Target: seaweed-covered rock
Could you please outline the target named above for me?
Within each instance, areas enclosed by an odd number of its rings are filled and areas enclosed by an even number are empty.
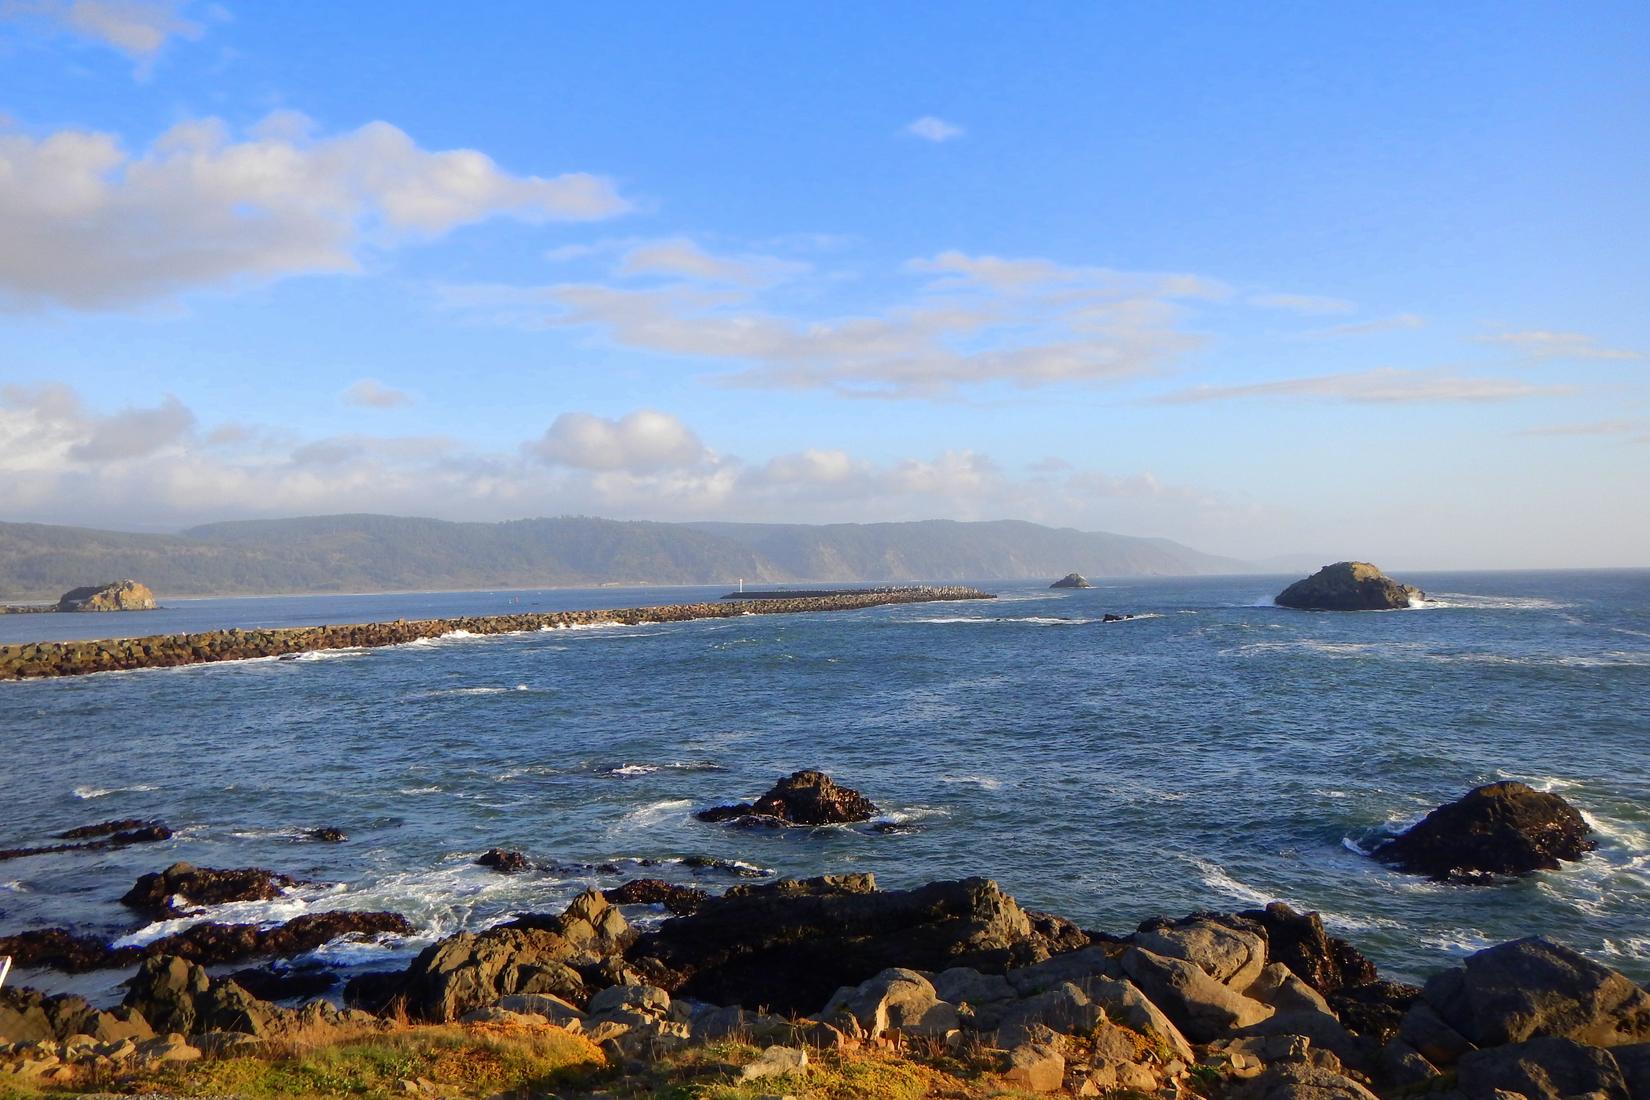
[[[1416,587],[1402,584],[1386,576],[1378,567],[1366,562],[1344,561],[1326,566],[1311,576],[1288,586],[1274,601],[1279,606],[1301,609],[1354,611],[1410,608],[1415,601],[1424,600],[1426,594]]]
[[[776,823],[812,826],[866,821],[879,812],[875,804],[855,790],[839,785],[823,772],[809,769],[796,772],[783,779],[753,804],[745,803],[708,809],[695,815],[701,820],[712,822],[750,818],[768,819]]]
[[[1480,786],[1456,801],[1436,809],[1407,831],[1375,848],[1374,857],[1404,870],[1441,879],[1463,874],[1515,875],[1560,868],[1562,861],[1575,861],[1596,848],[1586,821],[1577,810],[1557,794],[1537,791],[1523,783],[1508,781]]]

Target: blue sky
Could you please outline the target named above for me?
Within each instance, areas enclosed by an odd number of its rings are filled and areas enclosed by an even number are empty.
[[[1650,565],[1650,11],[1641,4],[1266,5],[1200,4],[597,6],[0,0],[0,516],[154,530],[214,519],[367,510],[479,520],[566,513],[661,519],[842,520],[1013,518],[1168,537],[1229,555],[1316,554],[1438,567]]]

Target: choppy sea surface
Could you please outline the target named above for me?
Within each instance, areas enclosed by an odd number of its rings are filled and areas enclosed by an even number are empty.
[[[1024,903],[1118,933],[1153,915],[1251,907],[1276,898],[1315,911],[1396,977],[1420,978],[1461,954],[1517,935],[1544,932],[1643,979],[1650,977],[1650,571],[1404,575],[1438,597],[1428,608],[1384,613],[1305,613],[1268,606],[1288,578],[1136,579],[1059,593],[1025,582],[985,584],[1000,600],[883,607],[864,611],[435,639],[401,647],[0,685],[0,848],[45,842],[56,831],[109,818],[159,816],[178,831],[167,843],[0,862],[0,934],[57,924],[139,943],[183,926],[139,921],[116,901],[139,875],[180,859],[212,867],[264,866],[309,880],[282,899],[209,909],[204,919],[274,921],[324,909],[397,909],[418,925],[415,938],[323,948],[323,960],[368,969],[399,965],[428,941],[527,909],[556,909],[580,889],[649,874],[717,888],[759,871],[798,875],[870,869],[886,887],[975,874],[994,876]],[[1599,852],[1563,870],[1487,887],[1428,882],[1375,864],[1362,851],[1473,785],[1505,777],[1563,794],[1594,824]],[[144,617],[40,615],[0,618],[6,640],[590,607],[692,602],[726,590],[681,588],[180,601]],[[760,794],[782,773],[819,766],[880,804],[885,828],[743,829],[694,821],[694,809]],[[471,862],[490,846],[518,847],[545,866],[526,875],[499,876]],[[17,980],[109,998],[122,973],[75,977],[25,972]],[[346,829],[341,845],[298,840],[316,825]],[[687,856],[731,862],[694,868]],[[1106,611],[1139,617],[1106,625]]]

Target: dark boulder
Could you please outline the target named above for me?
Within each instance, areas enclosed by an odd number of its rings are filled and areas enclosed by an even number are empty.
[[[700,820],[712,822],[750,818],[768,819],[777,823],[812,826],[866,821],[879,812],[875,804],[856,791],[839,785],[826,774],[816,770],[802,770],[784,778],[753,804],[746,803],[711,808],[696,815]]]
[[[1069,574],[1054,582],[1049,587],[1053,589],[1085,589],[1093,587],[1082,575],[1074,572]]]
[[[187,960],[168,956],[157,956],[146,959],[129,982],[123,1005],[140,1013],[158,1033],[163,1034],[174,1032],[187,1035],[194,1031],[198,1015],[196,1000],[210,990],[212,983],[203,967]]]
[[[1496,1100],[1510,1094],[1533,1100],[1564,1100],[1583,1096],[1599,1100],[1635,1100],[1621,1069],[1609,1051],[1560,1038],[1544,1037],[1517,1044],[1470,1052],[1462,1057],[1456,1069],[1458,1088],[1470,1100]]]
[[[112,835],[117,833],[130,832],[161,825],[157,820],[131,818],[133,819],[117,819],[70,829],[57,835],[58,839],[78,840]]]
[[[1352,611],[1400,609],[1410,607],[1414,601],[1425,600],[1425,593],[1416,587],[1402,584],[1386,576],[1377,566],[1364,562],[1344,561],[1324,567],[1311,576],[1289,586],[1273,600],[1279,606],[1301,609]]]
[[[670,919],[639,940],[626,956],[633,966],[679,995],[716,1004],[802,1013],[817,1011],[837,988],[854,985],[895,966],[934,972],[961,965],[999,974],[1011,966],[1032,964],[1058,952],[1086,945],[1089,938],[1069,923],[1048,918],[1040,923],[989,879],[933,883],[913,890],[877,892],[869,875],[737,887],[706,902],[696,914]]]
[[[531,862],[524,853],[500,848],[491,848],[475,860],[476,864],[493,870],[502,874],[512,874],[526,871],[531,868]]]
[[[1601,1048],[1650,1042],[1650,994],[1620,973],[1595,962],[1570,949],[1533,936],[1497,945],[1468,957],[1463,966],[1444,971],[1428,981],[1413,1012],[1426,1019],[1436,1018],[1477,1047],[1496,1047],[1542,1037],[1560,1038]]]
[[[1514,875],[1559,868],[1561,860],[1577,860],[1596,847],[1586,821],[1578,811],[1558,795],[1535,790],[1520,782],[1500,782],[1476,788],[1460,799],[1432,811],[1421,822],[1375,849],[1374,856],[1403,870],[1442,880],[1458,874]]]
[[[186,862],[177,862],[160,872],[144,874],[119,901],[155,921],[188,914],[188,909],[178,907],[177,899],[181,898],[184,906],[209,906],[233,902],[270,900],[279,896],[284,889],[297,884],[297,880],[269,870],[258,868],[225,869],[197,868]]]
[[[1386,1043],[1397,1034],[1406,1013],[1421,993],[1420,987],[1383,979],[1343,987],[1327,996],[1327,1001],[1348,1031]]]
[[[1300,913],[1283,902],[1273,902],[1263,909],[1243,912],[1241,916],[1255,923],[1265,934],[1268,944],[1268,962],[1281,962],[1320,994],[1329,996],[1345,988],[1375,981],[1377,977],[1376,967],[1347,941],[1327,935],[1317,912]]]
[[[163,841],[171,838],[173,832],[161,822],[147,822],[134,820],[108,822],[71,831],[62,835],[101,836],[102,838],[73,843],[0,850],[0,861],[38,855],[83,850],[103,850],[136,844]],[[129,825],[133,828],[120,828]]]
[[[0,955],[10,956],[18,967],[55,969],[72,973],[131,965],[142,959],[142,948],[113,948],[100,937],[73,933],[61,927],[31,930],[0,938]]]
[[[255,998],[267,1001],[308,999],[326,994],[336,986],[339,979],[335,972],[320,966],[281,968],[268,966],[237,970],[228,976],[230,980]]]
[[[650,904],[661,905],[674,915],[685,915],[696,911],[711,897],[705,890],[673,884],[657,879],[637,879],[604,891],[605,899],[615,905]]]
[[[270,929],[250,924],[201,923],[153,942],[142,949],[148,955],[175,955],[208,965],[227,963],[263,956],[285,958],[311,951],[342,937],[361,939],[383,934],[406,936],[413,933],[414,927],[405,917],[395,913],[376,911],[333,911],[302,915]]]

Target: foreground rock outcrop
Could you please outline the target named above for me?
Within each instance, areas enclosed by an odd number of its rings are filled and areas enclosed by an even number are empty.
[[[1537,791],[1523,783],[1508,780],[1476,788],[1458,800],[1434,810],[1419,823],[1373,850],[1374,857],[1408,871],[1438,879],[1478,875],[1517,875],[1560,868],[1562,861],[1576,861],[1597,847],[1582,814],[1557,794]]]
[[[855,790],[839,785],[826,774],[816,770],[802,770],[782,779],[756,802],[714,807],[700,812],[696,815],[700,821],[713,822],[744,819],[754,819],[768,823],[813,826],[867,821],[880,811],[875,804]]]
[[[484,932],[458,934],[428,947],[406,971],[350,984],[357,1003],[369,985],[387,1014],[500,1027],[555,1027],[581,1036],[629,1071],[688,1047],[732,1040],[761,1048],[737,1074],[741,1082],[804,1080],[813,1065],[861,1047],[969,1062],[990,1075],[977,1096],[1005,1087],[1024,1093],[1194,1095],[1215,1100],[1516,1100],[1639,1100],[1650,1095],[1650,994],[1622,974],[1545,939],[1529,938],[1494,946],[1434,975],[1421,990],[1383,981],[1356,948],[1325,933],[1317,917],[1284,907],[1149,920],[1128,936],[1103,936],[1022,908],[987,879],[970,879],[882,893],[867,874],[733,887],[640,937],[600,893],[586,892],[559,915],[528,915]],[[312,969],[213,977],[198,961],[160,952],[143,960],[120,1008],[102,1012],[76,997],[47,997],[28,989],[0,989],[0,1075],[67,1083],[170,1060],[255,1053],[342,1027],[373,1028],[371,1016],[316,1001],[297,1009],[275,1005],[248,986],[280,995],[317,982]]]
[[[65,593],[59,600],[55,610],[61,612],[99,612],[155,610],[158,606],[154,594],[147,586],[133,580],[129,579],[105,585],[78,588]]]
[[[1287,587],[1273,601],[1279,606],[1301,609],[1354,611],[1402,609],[1427,598],[1419,588],[1398,582],[1386,576],[1378,567],[1366,562],[1345,561],[1325,566],[1316,573]]]

